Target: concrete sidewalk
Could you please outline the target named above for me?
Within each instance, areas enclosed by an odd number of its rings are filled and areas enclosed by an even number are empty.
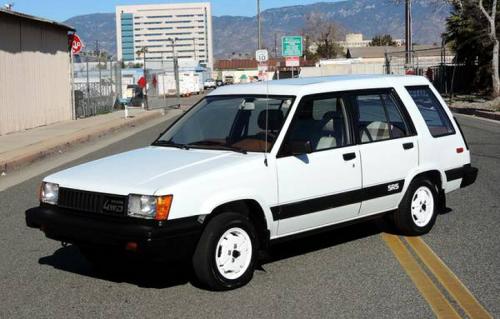
[[[115,131],[143,124],[163,116],[164,110],[145,111],[141,109],[129,109],[129,118],[124,119],[124,111],[118,111],[111,113],[77,120],[60,122],[50,125],[5,135],[0,136],[0,174],[20,168],[54,153],[60,152],[80,143],[84,143],[111,133]],[[181,115],[182,110],[172,110],[167,113],[177,112]]]

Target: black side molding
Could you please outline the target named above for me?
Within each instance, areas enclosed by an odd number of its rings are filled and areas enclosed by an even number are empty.
[[[304,200],[271,207],[271,209],[274,221],[286,219],[304,215],[342,206],[359,203],[365,201],[398,193],[402,191],[404,184],[404,180],[399,180],[388,183],[380,184],[355,190]]]

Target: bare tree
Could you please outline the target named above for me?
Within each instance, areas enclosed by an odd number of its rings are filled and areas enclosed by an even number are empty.
[[[334,58],[342,52],[342,48],[336,43],[343,31],[342,28],[335,23],[327,19],[323,13],[315,13],[313,12],[305,17],[305,26],[302,33],[306,39],[306,46],[314,43],[317,47],[317,57],[322,58]],[[307,46],[305,50],[309,50]]]
[[[497,0],[493,0],[491,8],[491,14],[484,8],[483,0],[479,0],[479,7],[481,11],[489,23],[489,35],[490,39],[493,43],[493,48],[491,65],[492,81],[493,96],[496,97],[500,96],[500,86],[499,63],[499,54],[500,44],[496,32],[496,22]]]

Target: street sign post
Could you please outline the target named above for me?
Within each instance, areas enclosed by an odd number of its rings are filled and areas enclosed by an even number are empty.
[[[256,53],[256,58],[257,62],[262,63],[267,62],[269,58],[269,55],[267,50],[265,49],[261,49],[263,50],[257,50]]]
[[[302,36],[285,36],[283,37],[282,38],[282,56],[284,57],[295,56],[299,57],[303,55],[303,41]]]

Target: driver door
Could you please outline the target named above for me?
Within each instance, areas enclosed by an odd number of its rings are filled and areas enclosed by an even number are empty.
[[[356,217],[360,208],[360,203],[356,198],[361,188],[361,171],[359,146],[355,144],[351,133],[349,116],[341,95],[322,95],[304,97],[298,107],[277,157],[277,165],[279,205],[272,208],[274,220],[279,221],[278,236],[284,236],[336,223]],[[303,145],[304,152],[297,151],[297,145]]]

